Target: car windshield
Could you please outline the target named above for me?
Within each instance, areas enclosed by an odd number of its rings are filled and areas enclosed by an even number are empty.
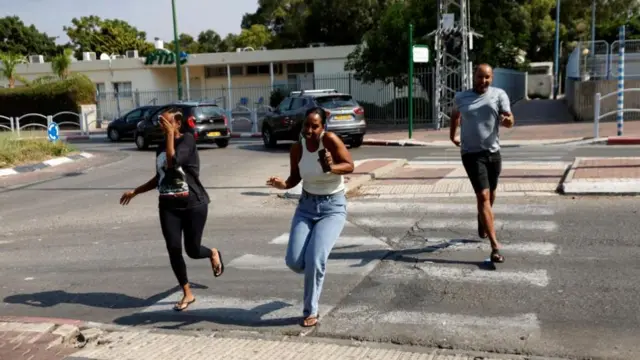
[[[222,109],[220,107],[211,105],[212,106],[199,106],[197,107],[195,112],[198,117],[215,117],[222,116],[224,113]]]
[[[353,107],[358,106],[357,102],[349,95],[339,95],[335,96],[325,96],[316,98],[317,103],[321,106],[325,108],[332,109],[344,107]]]

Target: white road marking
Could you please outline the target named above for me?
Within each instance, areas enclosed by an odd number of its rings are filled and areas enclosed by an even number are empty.
[[[370,236],[341,236],[337,241],[336,246],[381,246],[387,248],[388,246],[386,243],[374,237]],[[289,233],[285,233],[270,241],[269,244],[285,245],[289,242]]]
[[[423,271],[425,276],[443,280],[478,283],[504,283],[519,284],[524,283],[540,287],[546,287],[549,283],[549,278],[546,270],[533,270],[524,272],[503,270],[497,271],[490,271],[479,269],[469,269],[425,263],[414,267]]]
[[[352,222],[361,226],[372,228],[395,228],[411,227],[417,224],[420,229],[461,229],[472,230],[477,229],[477,219],[431,219],[419,221],[415,218],[363,217],[361,218],[353,219]],[[548,232],[557,231],[558,225],[552,221],[537,221],[515,220],[510,221],[502,220],[495,220],[494,224],[497,230],[507,230],[509,231],[520,230],[543,231]]]
[[[9,240],[0,240],[0,245],[9,244],[13,243],[15,241]]]
[[[465,213],[477,213],[477,208],[476,204],[468,203],[435,203],[384,201],[377,202],[367,201],[353,201],[348,204],[348,212],[352,214],[355,213],[384,213],[408,211],[428,212],[454,214]],[[551,207],[542,205],[496,204],[492,207],[495,214],[552,215],[555,213]]]
[[[67,163],[72,162],[73,162],[73,160],[67,157],[58,157],[60,158],[55,158],[48,160],[44,161],[43,163],[49,166],[56,166]]]
[[[0,177],[5,176],[18,174],[18,172],[11,168],[7,168],[9,169],[0,169]]]
[[[293,272],[285,265],[284,254],[280,257],[256,255],[252,254],[246,254],[234,259],[225,266],[229,267],[244,270],[271,271],[278,271]],[[380,260],[377,258],[371,258],[367,259],[361,258],[359,259],[329,259],[327,266],[327,272],[335,274],[342,274],[365,275],[369,273],[376,267]],[[380,255],[385,255],[381,253]]]
[[[557,244],[545,242],[525,242],[523,243],[501,243],[502,251],[506,253],[525,253],[541,255],[551,255],[555,253],[557,249]],[[429,242],[425,244],[428,245],[433,242],[434,246],[456,250],[481,250],[485,252],[490,250],[490,244],[487,242],[464,242],[456,239],[436,238],[428,238]]]
[[[412,311],[393,311],[381,314],[374,320],[381,322],[395,324],[404,324],[430,326],[440,327],[445,326],[452,330],[471,327],[480,328],[491,328],[504,330],[516,328],[530,330],[537,330],[541,327],[539,321],[535,313],[524,314],[511,317],[498,316],[486,317],[482,317],[454,314],[432,313]]]
[[[254,324],[263,321],[271,321],[275,322],[297,320],[302,317],[302,299],[296,300],[273,298],[268,298],[256,300],[221,296],[217,294],[209,296],[202,294],[197,294],[197,301],[189,305],[188,314],[192,317],[202,317],[214,322],[228,323],[231,319],[235,324]],[[182,292],[176,292],[142,310],[141,313],[162,313],[166,315],[176,314],[176,319],[180,319],[180,313],[173,311],[173,307],[182,297]],[[319,307],[319,315],[326,315],[334,306],[321,301]]]

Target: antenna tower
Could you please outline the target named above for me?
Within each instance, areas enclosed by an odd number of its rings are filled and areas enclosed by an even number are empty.
[[[471,31],[468,0],[438,0],[438,18],[437,29],[427,35],[435,37],[435,56],[436,62],[434,108],[434,113],[436,117],[435,129],[439,129],[449,121],[454,98],[456,92],[470,88],[472,84],[472,66],[469,56],[469,52],[473,47],[473,36],[479,37],[480,35]]]

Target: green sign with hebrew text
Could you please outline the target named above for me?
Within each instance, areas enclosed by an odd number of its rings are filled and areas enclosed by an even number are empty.
[[[175,64],[176,56],[174,52],[160,50],[158,49],[146,56],[145,65],[151,65],[155,64],[160,65],[171,65]],[[186,63],[188,59],[188,55],[181,51],[180,58],[180,63],[181,65]]]

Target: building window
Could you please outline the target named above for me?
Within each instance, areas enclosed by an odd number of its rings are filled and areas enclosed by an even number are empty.
[[[97,97],[102,99],[105,98],[106,98],[106,88],[105,83],[96,83],[95,85],[96,87]]]
[[[247,68],[247,75],[270,75],[270,64],[266,64],[248,65]],[[273,63],[273,69],[274,75],[282,74],[282,63]]]
[[[287,64],[287,73],[290,74],[296,74],[313,73],[314,71],[314,63],[312,62],[309,62],[305,63],[291,63]]]
[[[112,83],[114,90],[114,92],[118,93],[119,98],[120,97],[131,97],[132,95],[132,83],[130,82],[116,82]]]
[[[222,77],[227,77],[227,66],[205,66],[205,78]],[[231,66],[230,68],[232,76],[239,76],[243,75],[244,71],[243,70],[243,66]]]

